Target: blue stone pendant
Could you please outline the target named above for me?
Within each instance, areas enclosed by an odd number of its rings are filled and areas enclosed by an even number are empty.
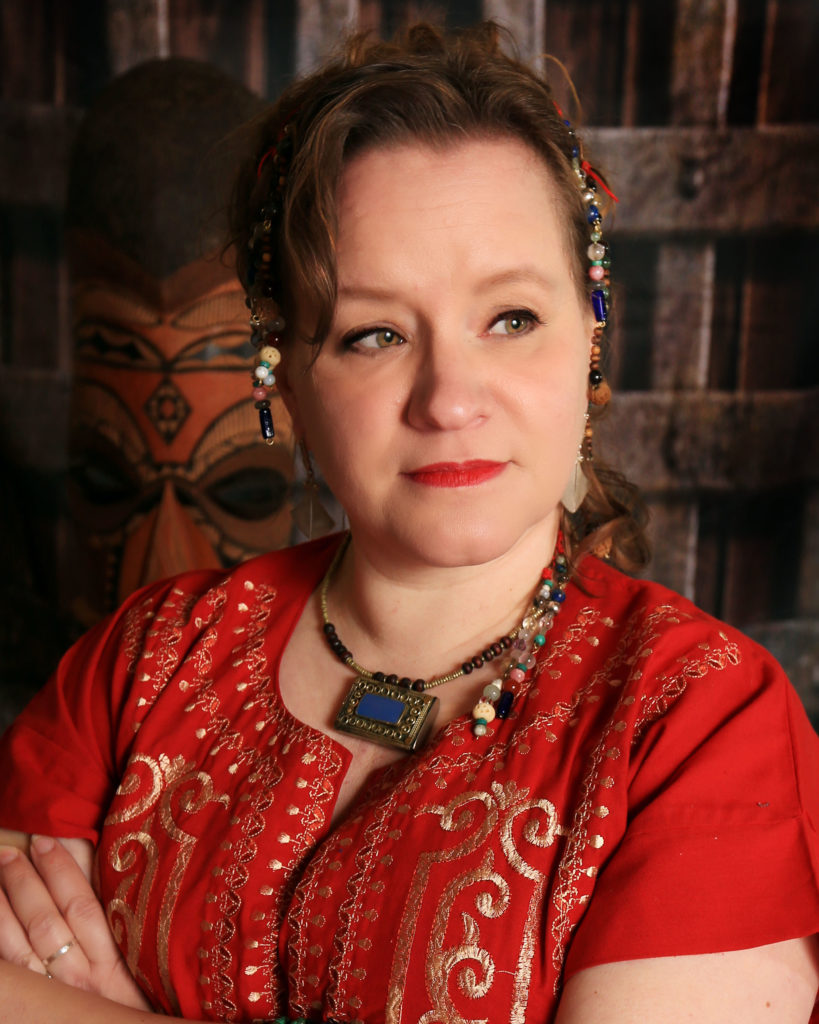
[[[416,691],[359,676],[355,680],[336,717],[334,725],[336,729],[383,745],[409,752],[417,750],[424,744],[432,729],[438,710],[438,699]]]

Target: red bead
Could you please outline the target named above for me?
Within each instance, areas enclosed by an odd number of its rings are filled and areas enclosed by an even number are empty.
[[[262,387],[255,387],[252,392],[252,397],[258,401],[266,399],[268,396],[266,388]]]

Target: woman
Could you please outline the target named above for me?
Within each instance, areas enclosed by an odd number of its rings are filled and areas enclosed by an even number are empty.
[[[4,741],[2,822],[21,845],[29,833],[66,838],[86,867],[96,849],[97,884],[114,939],[64,847],[39,838],[31,858],[4,851],[0,954],[0,979],[5,1000],[25,1019],[144,1020],[149,1009],[194,1019],[387,1021],[807,1021],[817,992],[816,739],[781,671],[761,649],[662,588],[630,579],[611,565],[639,561],[644,547],[627,485],[593,466],[587,410],[608,397],[600,366],[609,284],[600,208],[606,189],[541,80],[502,54],[492,25],[452,40],[418,27],[402,47],[353,41],[345,58],[291,88],[264,122],[236,203],[243,276],[261,348],[255,391],[263,434],[270,439],[269,388],[280,389],[300,435],[346,511],[351,532],[252,561],[229,574],[195,573],[144,589],[67,655],[55,680]]]

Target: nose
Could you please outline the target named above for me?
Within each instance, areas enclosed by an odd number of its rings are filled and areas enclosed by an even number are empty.
[[[221,568],[221,561],[208,540],[179,501],[170,481],[165,481],[160,502],[126,541],[123,551],[121,571],[118,589],[120,600],[124,600],[132,591],[147,583],[196,568]]]
[[[453,343],[432,337],[430,344],[419,350],[408,405],[408,420],[414,428],[424,430],[459,430],[475,425],[483,420],[486,414],[486,391],[479,353],[466,343]]]

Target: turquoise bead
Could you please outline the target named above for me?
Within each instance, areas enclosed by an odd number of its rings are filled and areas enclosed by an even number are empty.
[[[542,647],[546,641],[546,637],[542,634],[537,634],[534,638],[534,644],[539,647]]]

